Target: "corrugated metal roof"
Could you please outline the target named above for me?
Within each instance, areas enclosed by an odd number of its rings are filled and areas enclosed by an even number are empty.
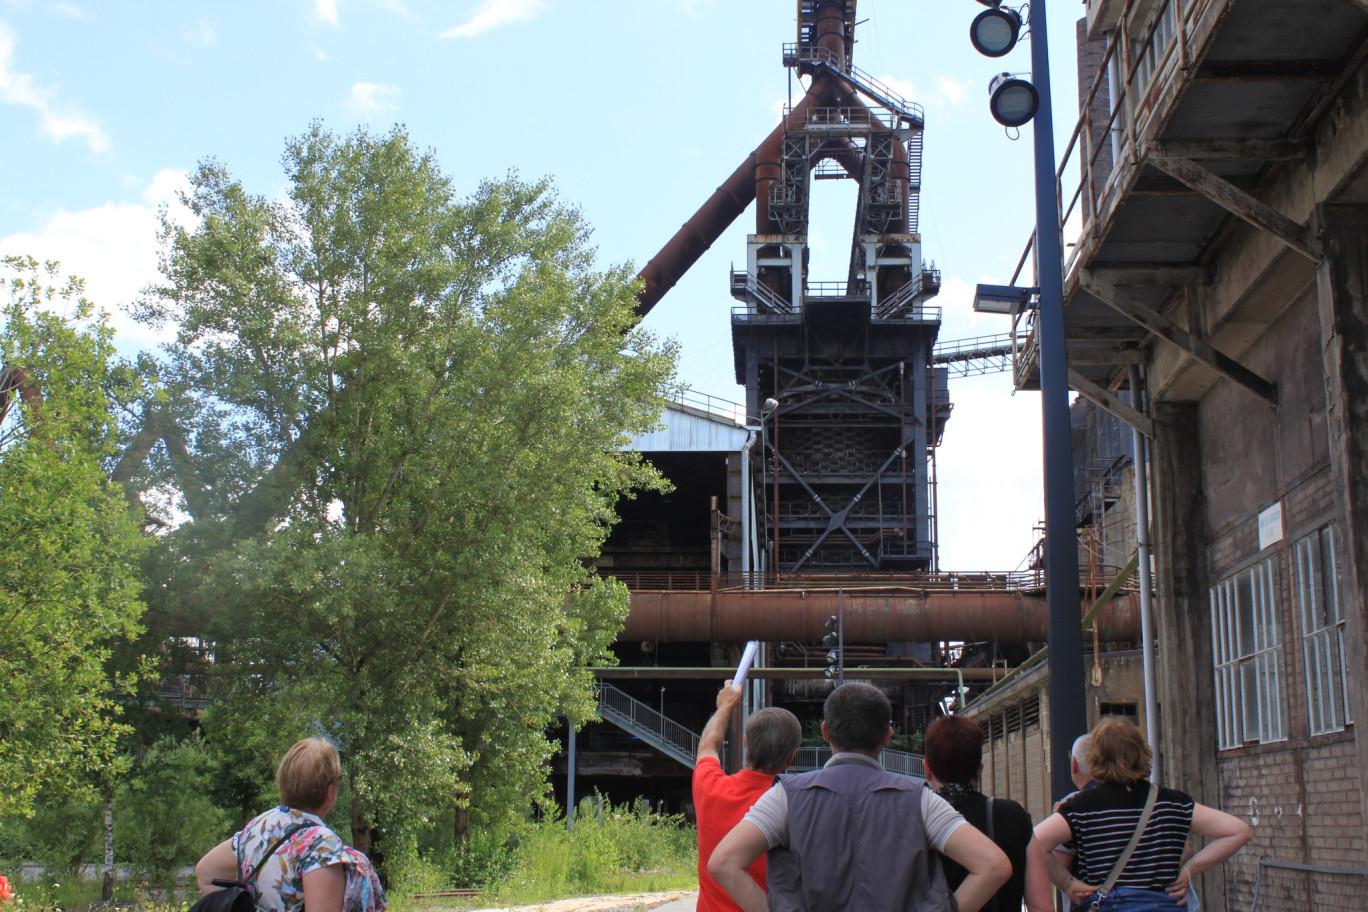
[[[683,404],[671,402],[667,403],[663,417],[664,429],[635,438],[623,449],[636,452],[739,452],[745,444],[749,432],[735,420]]]

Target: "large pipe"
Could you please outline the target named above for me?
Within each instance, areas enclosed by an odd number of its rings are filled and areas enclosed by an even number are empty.
[[[838,592],[834,589],[800,590],[632,591],[628,618],[618,640],[670,642],[743,642],[749,640],[819,642],[826,631],[823,623],[838,611]],[[1013,590],[966,590],[899,592],[846,590],[843,595],[844,637],[853,642],[947,641],[1042,642],[1046,640],[1047,606],[1044,596]],[[1140,631],[1139,601],[1133,593],[1113,598],[1096,619],[1102,642],[1135,640]]]
[[[645,266],[638,275],[645,285],[638,297],[637,313],[644,317],[746,208],[753,199],[757,202],[756,234],[772,233],[768,208],[769,187],[779,177],[785,122],[781,122],[757,147]],[[800,127],[808,108],[817,105],[839,107],[845,86],[838,80],[817,76],[785,119]],[[830,3],[830,9],[818,11],[817,44],[831,52],[843,67],[846,56],[843,10],[845,3]]]

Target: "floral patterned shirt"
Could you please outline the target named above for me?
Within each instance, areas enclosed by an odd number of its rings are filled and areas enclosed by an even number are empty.
[[[255,895],[258,909],[264,912],[300,912],[304,909],[303,876],[309,872],[335,864],[347,864],[351,860],[341,839],[316,816],[293,808],[279,806],[254,818],[232,838],[231,844],[237,859],[240,879],[247,884],[253,868],[276,841],[291,827],[302,823],[307,825],[286,840],[262,866],[254,885],[248,883]]]

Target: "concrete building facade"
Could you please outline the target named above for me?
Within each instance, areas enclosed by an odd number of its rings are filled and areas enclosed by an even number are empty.
[[[1364,608],[1368,601],[1368,52],[1368,4],[1359,0],[1089,0],[1079,31],[1082,112],[1060,173],[1064,209],[1066,334],[1071,387],[1140,432],[1151,497],[1162,779],[1253,824],[1256,837],[1222,872],[1208,873],[1202,886],[1208,908],[1345,910],[1368,908],[1368,760]],[[1038,365],[1024,359],[1017,367],[1017,385],[1033,387]]]

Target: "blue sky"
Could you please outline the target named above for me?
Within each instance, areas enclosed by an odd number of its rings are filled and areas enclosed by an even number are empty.
[[[363,124],[380,133],[401,122],[419,146],[431,149],[462,192],[514,170],[527,179],[552,175],[563,199],[582,208],[593,227],[602,262],[644,264],[777,123],[784,103],[801,97],[802,87],[781,64],[781,44],[796,40],[794,0],[247,0],[202,2],[0,0],[0,253],[32,253],[86,278],[89,297],[114,314],[125,351],[157,342],[120,313],[156,275],[156,215],[200,159],[216,157],[255,194],[279,195],[285,186],[280,160],[286,138],[302,133],[315,117],[343,134]],[[1030,71],[1028,42],[996,62],[978,55],[968,44],[968,23],[983,8],[971,0],[859,0],[855,64],[927,111],[920,223],[924,256],[943,270],[943,340],[1005,332],[1004,318],[974,315],[969,307],[975,282],[1007,282],[1033,225],[1030,126],[1014,141],[987,115],[987,84],[994,73]],[[1041,512],[1039,404],[1036,393],[1013,394],[1006,374],[950,381],[955,410],[938,457],[943,569],[1014,569],[1031,547]],[[682,379],[701,392],[733,401],[743,399],[732,375],[727,272],[743,259],[754,214],[747,212],[647,317],[647,326],[682,343]],[[816,184],[811,237],[814,279],[843,279],[854,196],[849,181]],[[1057,144],[1061,152],[1077,111],[1073,32],[1081,3],[1052,0],[1049,10]]]

